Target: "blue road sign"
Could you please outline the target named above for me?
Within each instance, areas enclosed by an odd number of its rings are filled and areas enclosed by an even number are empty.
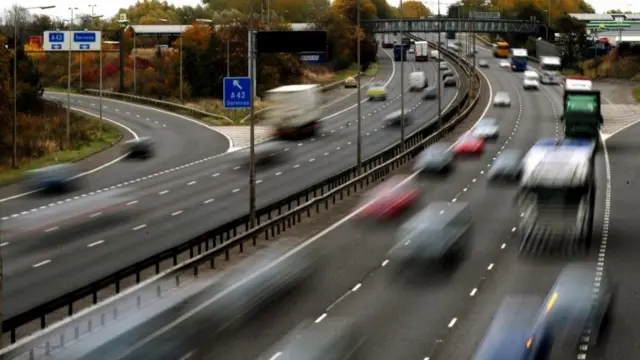
[[[313,64],[317,64],[324,63],[325,61],[325,53],[323,52],[304,52],[299,54],[300,56],[300,60],[305,63]]]
[[[60,44],[51,44],[51,49],[54,50],[60,50],[62,49],[62,45]]]
[[[89,50],[90,48],[90,44],[79,44],[79,48],[82,50]]]
[[[63,43],[65,40],[65,33],[63,32],[50,32],[49,35],[49,42],[54,43]]]
[[[223,96],[224,108],[229,109],[246,109],[251,107],[251,100],[252,96],[251,81],[250,77],[225,77],[223,83]]]
[[[96,42],[96,36],[95,32],[74,32],[73,35],[74,36],[73,40],[74,42],[83,43],[91,43]]]

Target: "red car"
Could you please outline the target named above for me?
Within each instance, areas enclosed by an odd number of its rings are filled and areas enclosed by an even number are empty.
[[[421,188],[415,181],[411,180],[401,183],[407,178],[403,176],[395,176],[373,189],[365,196],[359,207],[366,206],[359,214],[361,218],[384,219],[390,219],[402,214],[414,204],[418,200],[421,193]]]
[[[485,146],[485,140],[481,138],[476,137],[469,135],[464,135],[455,145],[455,152],[457,155],[476,154],[482,154],[484,150]]]

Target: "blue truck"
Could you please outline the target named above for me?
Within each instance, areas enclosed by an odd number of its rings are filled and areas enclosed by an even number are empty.
[[[409,47],[410,46],[406,46],[403,44],[396,44],[393,46],[394,60],[397,61],[401,61],[402,58],[406,61],[407,56],[407,51]]]
[[[528,62],[528,51],[525,49],[512,49],[510,58],[511,62],[511,70],[515,72],[523,72],[527,70]]]

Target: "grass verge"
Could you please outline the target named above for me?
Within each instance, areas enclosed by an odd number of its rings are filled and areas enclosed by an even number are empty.
[[[633,90],[633,96],[636,101],[636,102],[640,102],[640,87],[635,87]]]
[[[61,163],[65,163],[78,161],[101,151],[116,144],[122,138],[122,134],[119,128],[114,125],[108,123],[104,123],[102,129],[102,133],[92,140],[74,145],[73,149],[50,154],[40,158],[32,159],[21,159],[18,170],[13,168],[0,165],[0,186],[16,182],[21,179],[24,172],[42,167]],[[85,121],[98,121],[93,118],[81,114],[73,113],[73,117],[77,120],[82,119]]]
[[[66,93],[68,89],[67,88],[57,87],[46,87],[44,88],[45,92],[50,91],[48,92],[53,92]],[[70,93],[74,94],[78,94],[80,92],[74,87],[73,86],[70,90]]]

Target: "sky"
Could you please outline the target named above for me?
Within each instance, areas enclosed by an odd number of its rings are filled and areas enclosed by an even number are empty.
[[[19,4],[24,7],[43,6],[56,4],[56,8],[45,10],[32,10],[32,13],[40,13],[49,15],[55,17],[60,17],[67,20],[70,16],[69,7],[78,7],[77,14],[91,14],[91,9],[88,4],[101,4],[95,8],[95,14],[110,17],[114,16],[120,8],[129,6],[135,3],[135,0],[115,0],[90,2],[75,0],[20,0]],[[636,13],[640,13],[640,1],[620,0],[590,0],[589,2],[599,14],[611,9],[620,9],[624,11],[632,11]],[[190,5],[194,6],[200,4],[201,0],[168,0],[168,2],[177,6]],[[426,0],[422,2],[434,11],[437,7],[437,1],[433,0]],[[445,13],[448,6],[453,0],[442,0],[440,3],[441,12]],[[11,0],[3,1],[2,7],[6,9],[13,2]],[[400,0],[387,0],[392,6],[398,6]]]

